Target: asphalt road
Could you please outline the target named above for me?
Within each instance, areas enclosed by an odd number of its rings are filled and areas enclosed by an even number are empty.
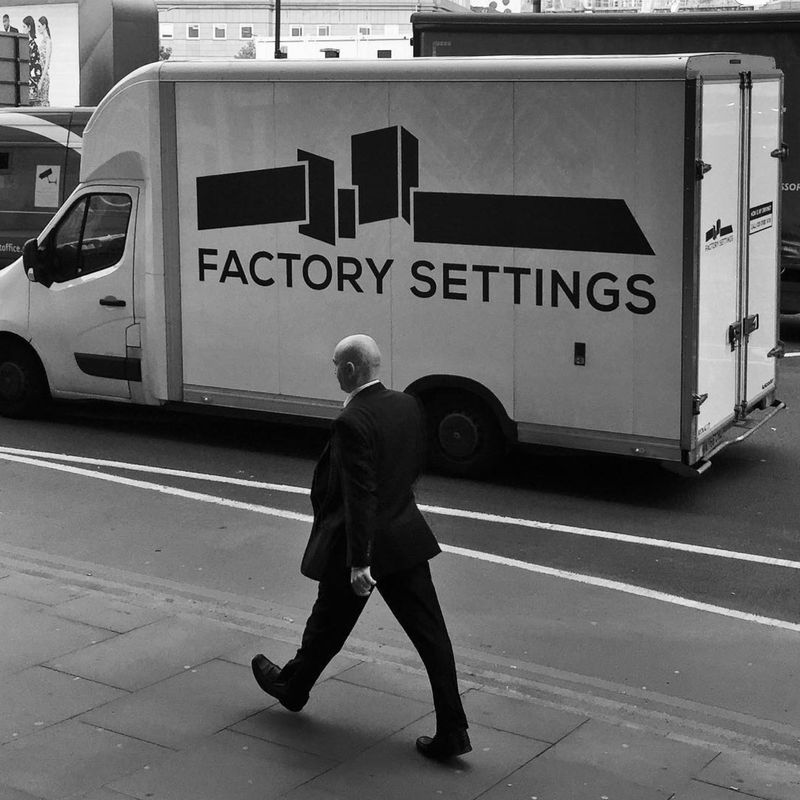
[[[789,357],[780,362],[779,395],[790,406],[745,442],[728,448],[713,459],[713,467],[699,478],[679,477],[653,464],[609,456],[526,449],[513,452],[493,479],[479,483],[426,474],[419,483],[418,498],[425,506],[441,510],[427,513],[442,544],[584,576],[599,578],[779,620],[800,622],[797,594],[800,571],[800,527],[796,484],[800,463],[800,425],[796,410],[800,396],[800,358]],[[260,422],[227,420],[110,405],[60,405],[47,419],[31,421],[0,420],[0,446],[38,453],[56,453],[150,467],[157,471],[134,473],[123,468],[76,463],[72,466],[140,480],[182,491],[206,492],[242,503],[257,504],[309,515],[308,489],[314,462],[327,436],[323,430]],[[130,531],[137,519],[124,510],[130,496],[124,487],[70,474],[6,463],[5,470],[17,469],[34,498],[57,493],[68,475],[82,487],[62,497],[64,518],[55,542],[43,534],[41,546],[95,558],[98,538],[79,521],[95,503],[118,535],[105,543],[125,564],[137,549],[137,536]],[[178,519],[167,546],[164,542],[146,567],[169,566],[168,554],[178,541],[196,546],[191,527]],[[781,331],[789,351],[800,351],[800,318],[785,316]],[[246,591],[252,582],[231,568],[218,581]],[[287,489],[215,483],[215,476],[273,484]],[[159,468],[207,475],[208,479],[158,473]],[[200,506],[197,528],[205,527]],[[225,522],[218,527],[224,540]]]
[[[780,363],[780,395],[790,407],[749,439],[718,454],[710,470],[696,480],[679,477],[654,465],[620,458],[529,449],[513,453],[493,479],[479,483],[424,474],[417,493],[446,553],[434,561],[434,572],[460,663],[503,686],[605,708],[613,701],[615,718],[624,719],[631,709],[664,707],[672,722],[678,716],[693,735],[715,709],[736,709],[736,719],[722,720],[712,736],[731,737],[744,718],[751,733],[739,743],[769,740],[775,752],[800,729],[800,696],[779,688],[796,685],[800,638],[800,613],[797,604],[800,549],[796,479],[800,457],[800,423],[794,409],[800,396],[800,358],[789,357]],[[313,585],[299,575],[298,564],[309,529],[309,488],[314,462],[326,439],[324,430],[261,422],[236,421],[106,405],[59,405],[46,420],[0,422],[0,561],[26,563],[34,573],[57,576],[64,571],[90,579],[191,597],[214,613],[243,604],[298,635],[313,598]],[[383,605],[375,600],[356,629],[360,640],[385,652],[404,653],[409,646]],[[790,351],[800,351],[800,320],[786,319],[781,330]]]

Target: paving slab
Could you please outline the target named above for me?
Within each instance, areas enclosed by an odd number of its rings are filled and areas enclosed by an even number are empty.
[[[4,676],[0,682],[0,743],[11,741],[39,731],[46,727],[73,717],[97,706],[113,700],[125,694],[120,690],[41,667],[36,666],[12,675]]]
[[[0,800],[40,800],[42,799],[21,790],[16,789],[7,785],[0,781]]]
[[[352,796],[387,800],[472,800],[480,796],[508,774],[536,757],[549,745],[525,737],[476,725],[470,727],[473,752],[442,764],[423,757],[414,749],[417,736],[432,734],[436,719],[433,714],[419,720],[309,783],[309,788],[345,797],[349,789]]]
[[[89,592],[82,596],[53,606],[50,613],[65,618],[74,620],[97,627],[104,628],[119,633],[124,633],[168,616],[163,612],[153,609],[145,608],[112,598],[100,592]]]
[[[588,717],[537,703],[531,700],[506,696],[494,692],[470,690],[464,694],[464,704],[470,721],[485,726],[525,736],[550,743],[554,743],[576,730],[583,724],[588,721]]]
[[[281,797],[281,800],[353,800],[353,793],[352,788],[343,793],[328,791],[319,787],[315,787],[307,783],[289,792]]]
[[[3,745],[0,749],[0,774],[4,783],[13,788],[20,789],[45,800],[57,800],[101,787],[108,782],[160,760],[173,751],[71,720],[50,727],[38,734]]]
[[[304,710],[295,714],[276,704],[232,727],[235,731],[284,745],[297,750],[322,756],[333,761],[343,761],[372,746],[377,742],[430,712],[428,705],[404,698],[389,696],[363,687],[351,685],[340,681],[331,680],[318,684]]]
[[[390,694],[408,698],[432,705],[432,695],[429,680],[424,672],[401,669],[395,666],[377,662],[369,662],[365,661],[336,676],[339,680]],[[463,683],[459,686],[464,691]]]
[[[692,780],[689,785],[677,793],[672,800],[763,800],[763,798],[751,795],[745,795],[733,789],[727,789],[715,786],[698,781]]]
[[[66,800],[131,800],[130,796],[116,792],[105,787],[77,794],[65,799]]]
[[[749,794],[768,800],[798,800],[800,796],[800,770],[797,765],[756,757],[746,754],[721,753],[696,776],[698,780],[724,788],[734,789],[740,793]]]
[[[668,797],[686,785],[716,756],[717,752],[709,748],[691,745],[629,726],[614,725],[592,719],[553,746],[540,760],[545,763],[556,762],[567,772],[579,766],[593,767],[622,780],[661,791]],[[535,765],[530,768],[535,775]]]
[[[79,596],[83,594],[85,590],[65,585],[58,581],[33,575],[21,573],[13,573],[0,579],[0,594],[26,599],[46,605],[54,605]]]
[[[4,597],[0,605],[0,672],[18,671],[102,641],[114,635],[109,631],[48,615],[46,607],[28,600]]]
[[[204,738],[263,710],[265,694],[256,685],[249,668],[219,660],[213,660],[108,703],[81,716],[82,721],[167,747],[183,749],[200,738]]]
[[[268,800],[281,797],[294,787],[302,784],[329,769],[332,765],[323,758],[302,753],[268,742],[225,730],[188,750],[173,755],[148,769],[143,769],[111,783],[107,787],[139,800]]]
[[[261,652],[274,663],[281,667],[296,655],[299,644],[268,638],[259,638],[243,647],[238,647],[230,652],[223,654],[221,658],[249,667],[253,656]],[[338,653],[327,666],[321,675],[319,680],[324,680],[339,674],[361,663],[359,659],[354,658]]]
[[[555,800],[640,800],[671,800],[673,794],[657,788],[643,786],[599,767],[583,764],[566,764],[562,762],[548,761],[541,757],[522,768],[502,778],[487,793],[480,795],[480,800]]]
[[[216,622],[185,616],[164,619],[136,629],[70,655],[52,660],[48,665],[56,669],[130,691],[134,691],[207,661],[236,646],[242,646],[253,638],[250,634]]]

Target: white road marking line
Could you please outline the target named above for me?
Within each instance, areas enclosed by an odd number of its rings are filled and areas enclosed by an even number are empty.
[[[486,562],[559,578],[590,586],[594,586],[745,621],[771,627],[800,632],[799,624],[690,600],[685,598],[616,581],[561,570],[479,551],[443,544],[440,549],[444,552]],[[175,496],[308,523],[312,522],[312,516],[283,510],[175,488],[155,483],[137,480],[53,462],[0,452],[0,459],[74,474]]]
[[[310,495],[310,490],[304,487],[281,484],[275,484],[252,480],[152,466],[119,461],[69,455],[65,454],[6,447],[0,446],[0,453],[43,459],[50,459],[66,462],[116,468],[127,470],[209,481],[214,482],[305,495]]]
[[[691,600],[686,598],[616,581],[579,574],[496,555],[448,545],[440,545],[443,551],[454,554],[559,578],[587,585],[605,588],[655,600],[768,626],[800,632],[800,624],[766,617],[723,607]]]
[[[555,532],[673,550],[792,569],[800,569],[800,562],[768,556],[665,540],[527,519],[510,517],[482,512],[423,504],[419,504],[420,509],[435,515]],[[57,460],[72,463],[79,463],[194,479],[294,494],[309,495],[311,490],[303,487],[187,471],[115,461],[6,447],[0,447],[0,457],[4,454]]]
[[[0,453],[0,460],[4,460],[32,465],[120,484],[149,490],[187,499],[216,504],[233,508],[304,522],[310,522],[314,519],[311,515],[255,504],[247,503],[222,497],[175,488],[160,484],[133,479],[48,461]]]
[[[800,357],[800,352],[786,352],[788,353],[784,353],[784,358],[789,358]]]
[[[525,519],[500,516],[482,512],[464,511],[456,509],[420,505],[421,508],[429,512],[456,517],[462,517],[476,520],[537,529],[661,548],[731,559],[784,567],[794,569],[800,569],[800,562],[760,555],[665,540],[557,524]]]

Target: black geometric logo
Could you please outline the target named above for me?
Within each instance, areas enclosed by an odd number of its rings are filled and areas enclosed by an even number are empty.
[[[419,190],[419,140],[401,126],[392,126],[351,136],[351,188],[334,187],[334,161],[302,150],[297,150],[298,165],[267,169],[197,177],[198,230],[206,230],[297,221],[302,235],[333,245],[340,239],[355,239],[358,225],[399,218],[412,225],[414,242],[645,255],[655,255],[624,199],[429,192]]]
[[[718,240],[716,239],[727,236],[733,233],[733,226],[731,225],[721,226],[721,219],[717,219],[715,225],[706,232],[705,239],[706,242]]]

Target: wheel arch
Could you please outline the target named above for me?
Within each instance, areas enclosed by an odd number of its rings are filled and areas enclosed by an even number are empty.
[[[35,360],[44,382],[44,386],[49,396],[50,391],[48,376],[42,360],[30,341],[19,335],[10,331],[0,331],[0,357],[4,356],[10,351],[24,352],[28,354]]]
[[[452,392],[462,392],[475,396],[485,404],[495,417],[505,438],[512,443],[517,443],[517,425],[508,415],[503,405],[494,393],[482,384],[472,379],[461,376],[442,374],[435,374],[419,378],[406,387],[405,392],[419,398],[424,403],[426,399],[439,392],[445,391]]]
[[[11,348],[24,349],[35,355],[41,365],[41,360],[29,340],[18,334],[8,330],[0,331],[0,354]]]

